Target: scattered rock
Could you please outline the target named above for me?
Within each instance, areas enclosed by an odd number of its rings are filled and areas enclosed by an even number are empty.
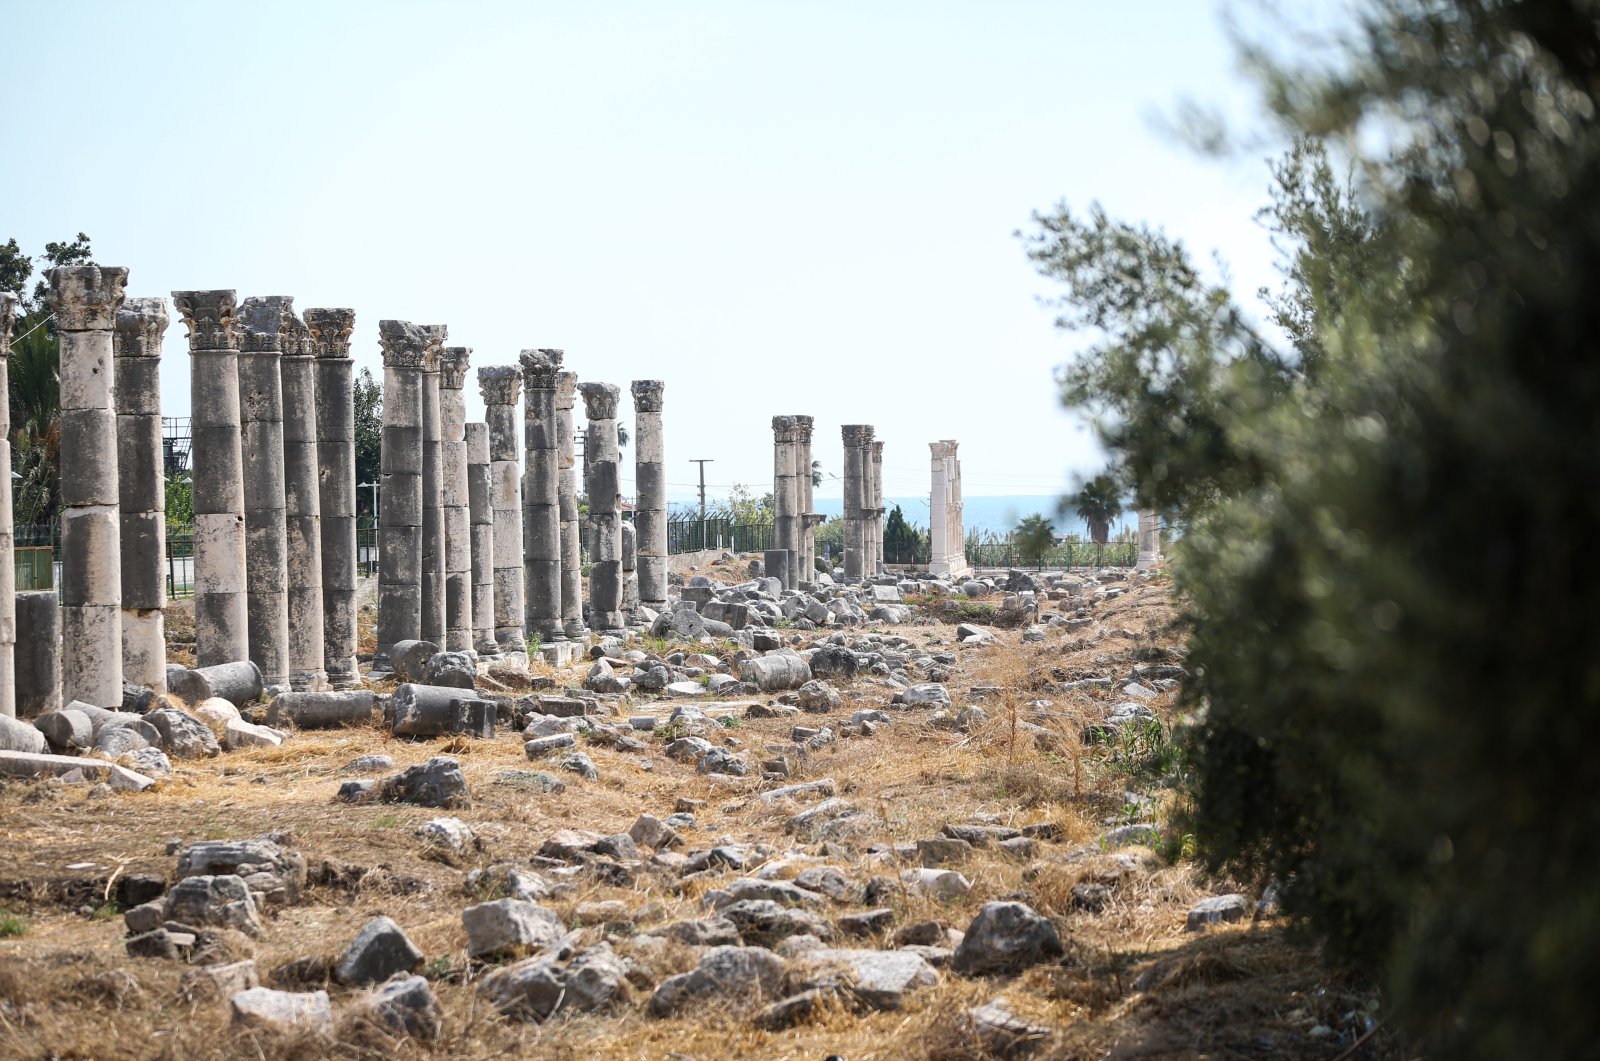
[[[783,960],[769,950],[758,947],[718,946],[702,955],[696,970],[671,977],[661,983],[650,999],[648,1012],[657,1017],[671,1017],[697,1005],[717,1000],[755,1005],[774,997],[782,985],[786,966]]]
[[[1236,893],[1205,898],[1195,903],[1187,913],[1186,931],[1200,931],[1214,924],[1239,921],[1250,913],[1251,904],[1245,896]]]
[[[1018,902],[988,902],[969,926],[951,964],[956,973],[968,976],[1017,973],[1028,967],[1060,956],[1063,952],[1061,941],[1053,924],[1026,904]]]
[[[385,915],[368,921],[344,952],[334,969],[334,980],[343,985],[368,985],[381,983],[401,973],[411,973],[421,966],[425,956],[406,936],[398,924]]]
[[[565,928],[558,915],[548,909],[523,900],[506,898],[475,905],[463,910],[462,918],[468,939],[468,954],[477,959],[519,955],[529,951],[548,947],[560,941],[565,935]]]
[[[258,987],[234,994],[230,1000],[234,1024],[239,1026],[282,1033],[309,1032],[331,1036],[334,1026],[331,1005],[327,992],[322,990],[306,993],[294,993]]]
[[[435,1041],[443,1030],[439,1004],[430,984],[424,977],[414,975],[386,983],[357,1005],[357,1011],[366,1020],[390,1031],[424,1042]]]

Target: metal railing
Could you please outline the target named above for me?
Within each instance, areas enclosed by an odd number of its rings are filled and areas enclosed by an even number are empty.
[[[1089,542],[1069,542],[1055,544],[1037,555],[1009,543],[968,543],[965,550],[966,558],[974,567],[1012,568],[1123,567],[1135,566],[1138,555],[1138,544],[1134,540],[1101,544]]]
[[[730,517],[707,517],[706,519],[674,520],[668,522],[668,554],[676,554],[714,549],[724,549],[734,552],[753,552],[773,548],[773,525],[769,523],[737,523]]]

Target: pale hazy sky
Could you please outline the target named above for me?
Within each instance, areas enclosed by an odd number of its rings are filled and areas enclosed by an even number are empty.
[[[670,494],[689,497],[703,456],[714,496],[734,481],[771,489],[771,415],[808,412],[817,418],[815,453],[831,476],[841,471],[840,424],[871,422],[885,443],[885,493],[926,494],[931,439],[960,439],[967,495],[1054,493],[1099,464],[1089,435],[1060,409],[1050,373],[1083,340],[1057,333],[1038,299],[1052,288],[1033,272],[1012,232],[1059,199],[1161,224],[1204,257],[1220,250],[1243,291],[1272,280],[1270,245],[1250,217],[1265,198],[1265,163],[1198,159],[1151,123],[1186,97],[1216,104],[1248,123],[1252,98],[1209,0],[1027,2],[341,3],[6,3],[3,10],[6,117],[0,140],[1,233],[32,251],[85,230],[100,262],[130,267],[130,296],[212,287],[295,296],[296,305],[356,308],[355,361],[381,375],[378,319],[448,323],[451,343],[474,347],[473,365],[512,363],[522,347],[560,346],[582,379],[663,378]],[[186,330],[176,321],[166,337],[163,392],[167,415],[188,414]],[[468,416],[482,416],[474,376]]]

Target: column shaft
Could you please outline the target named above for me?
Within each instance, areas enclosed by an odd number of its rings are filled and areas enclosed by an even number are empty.
[[[158,693],[166,692],[166,651],[163,614],[165,603],[165,487],[159,374],[162,339],[169,322],[164,299],[159,298],[127,299],[117,314],[114,342],[118,448],[122,606],[122,646],[123,678]]]
[[[870,492],[871,517],[868,523],[871,547],[869,558],[869,574],[879,574],[885,570],[883,530],[886,511],[882,482],[882,441],[874,439],[870,444],[868,452],[868,480]]]
[[[381,456],[380,460],[379,577],[375,670],[389,671],[389,651],[398,641],[420,639],[422,623],[421,576],[422,561],[423,369],[431,339],[422,327],[404,321],[384,320],[379,324],[385,371]]]
[[[442,646],[446,639],[446,580],[443,514],[441,431],[441,400],[439,378],[439,356],[448,333],[444,325],[423,326],[432,338],[424,367],[422,421],[423,456],[421,483],[423,494],[422,553],[420,588],[422,606],[421,637]]]
[[[489,430],[486,423],[468,423],[465,429],[471,548],[472,632],[474,650],[482,656],[498,655],[499,649],[495,636],[494,597],[493,516],[490,470]]]
[[[844,569],[847,580],[858,580],[869,572],[868,552],[869,548],[868,452],[873,433],[871,425],[843,425],[842,430],[844,464],[843,478],[845,534],[844,549]]]
[[[787,551],[787,562],[784,571],[769,573],[781,578],[785,589],[796,589],[798,582],[798,557],[800,549],[800,530],[797,512],[797,490],[794,478],[796,426],[794,416],[773,416],[772,421],[774,436],[774,549]]]
[[[6,473],[0,483],[0,716],[15,717],[17,713],[17,683],[16,650],[17,632],[12,480]],[[9,395],[8,362],[11,333],[15,318],[16,296],[9,292],[0,292],[0,391]],[[8,473],[11,467],[9,400],[0,411],[0,469]]]
[[[582,527],[579,520],[578,498],[580,491],[576,457],[574,411],[578,378],[574,372],[564,371],[558,375],[556,394],[558,462],[560,472],[558,485],[559,499],[561,572],[561,612],[563,632],[567,638],[575,640],[585,635],[582,576]]]
[[[563,354],[559,349],[522,350],[521,360],[525,389],[525,458],[523,488],[523,517],[526,621],[528,629],[546,643],[565,639],[561,613],[561,574],[557,389]]]
[[[812,437],[814,426],[814,417],[795,416],[795,439],[794,448],[797,532],[797,589],[800,582],[810,586],[816,581],[814,532],[815,524],[812,471]]]
[[[522,564],[523,532],[518,470],[517,404],[522,384],[521,370],[513,366],[493,366],[478,369],[480,389],[486,408],[490,453],[490,490],[493,515],[493,546],[495,637],[503,653],[527,653],[524,620],[524,577]]]
[[[617,509],[619,452],[616,414],[620,391],[616,385],[587,381],[580,386],[586,406],[585,460],[589,506],[590,584],[591,626],[597,630],[614,631],[623,628],[620,516]]]
[[[291,310],[286,316],[280,372],[284,404],[285,507],[288,569],[287,591],[289,683],[294,690],[306,690],[326,688],[324,605],[317,415],[319,400],[315,348],[309,328]]]
[[[638,380],[631,383],[635,414],[634,442],[636,465],[636,492],[634,518],[638,593],[641,604],[659,612],[666,608],[668,582],[667,537],[667,513],[663,424],[662,419],[664,383],[658,380]]]
[[[286,487],[281,366],[283,332],[287,317],[292,314],[292,298],[285,296],[247,297],[240,306],[241,348],[238,359],[244,464],[249,657],[260,668],[266,687],[285,687],[289,675],[288,540],[286,525]]]
[[[346,689],[360,682],[356,659],[357,632],[356,589],[356,515],[355,426],[353,363],[349,357],[355,311],[341,308],[321,308],[304,310],[304,320],[311,333],[316,357],[316,440],[321,559],[323,659],[328,681],[336,689]]]
[[[444,591],[446,607],[444,647],[450,651],[469,652],[473,650],[472,569],[472,543],[470,519],[465,400],[463,390],[472,350],[465,347],[447,347],[441,352],[439,373],[440,399],[440,443],[443,546],[445,565]]]

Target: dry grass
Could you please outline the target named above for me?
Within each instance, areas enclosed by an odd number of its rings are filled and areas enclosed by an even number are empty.
[[[1333,1056],[1339,1049],[1304,1033],[1358,996],[1329,982],[1310,953],[1288,946],[1277,928],[1230,926],[1199,937],[1183,932],[1186,909],[1223,885],[1150,855],[1067,857],[1101,833],[1128,780],[1100,749],[1081,748],[1077,735],[1111,694],[1056,689],[1063,674],[1124,672],[1135,652],[1161,647],[1172,612],[1154,589],[1105,606],[1096,635],[1023,646],[1012,633],[993,646],[962,652],[954,693],[988,681],[1000,690],[981,702],[991,720],[972,734],[933,729],[922,714],[889,709],[897,722],[873,738],[839,741],[807,759],[800,779],[828,777],[876,822],[871,834],[829,845],[826,860],[860,882],[899,867],[867,846],[934,836],[945,822],[983,820],[1014,826],[1053,822],[1062,834],[1030,860],[1013,860],[985,847],[956,867],[974,883],[969,897],[946,903],[902,891],[890,899],[900,924],[929,919],[963,929],[986,900],[1019,896],[1056,921],[1069,950],[1065,960],[1010,980],[971,980],[947,974],[896,1012],[865,1014],[827,1007],[813,1021],[782,1032],[758,1031],[738,1012],[716,1008],[675,1020],[650,1020],[638,1003],[616,1014],[554,1019],[542,1025],[502,1020],[479,1003],[460,921],[465,871],[503,861],[526,863],[552,831],[565,827],[624,832],[640,812],[669,815],[679,797],[707,800],[688,847],[720,841],[763,842],[816,857],[823,848],[786,834],[784,821],[797,807],[763,804],[756,780],[704,777],[652,750],[638,755],[587,745],[601,775],[597,783],[570,778],[565,793],[543,794],[492,782],[495,771],[530,768],[516,739],[453,743],[475,798],[462,812],[333,803],[342,765],[361,754],[388,753],[400,768],[442,752],[441,742],[412,743],[371,728],[299,735],[285,745],[184,764],[156,792],[91,800],[82,788],[29,784],[4,787],[7,843],[0,847],[0,901],[29,920],[27,936],[0,940],[0,1056],[117,1058],[328,1057],[821,1058],[983,1057],[958,1014],[1002,995],[1016,1014],[1060,1029],[1039,1057]],[[398,921],[425,952],[445,1016],[446,1037],[428,1046],[346,1022],[333,1040],[290,1040],[231,1029],[225,1003],[179,989],[185,966],[124,955],[121,918],[82,914],[113,872],[171,873],[168,840],[253,836],[287,830],[312,866],[314,885],[301,903],[278,913],[258,942],[239,941],[263,975],[298,958],[334,958],[367,919],[382,912]],[[697,899],[711,885],[646,873],[629,889],[581,878],[576,893],[549,904],[570,920],[579,902],[619,898],[637,912],[637,929],[702,914]],[[479,831],[487,850],[462,867],[427,858],[412,830],[441,813],[456,813]],[[793,721],[748,719],[716,736],[755,753],[786,740]],[[687,947],[642,948],[626,932],[613,942],[660,978],[693,965]],[[1113,898],[1101,914],[1074,909],[1072,887],[1085,881],[1110,885]],[[889,691],[865,680],[846,690],[846,711],[886,705]],[[1036,741],[1022,724],[1035,700],[1053,700],[1050,738]],[[919,645],[950,646],[950,627],[894,630]],[[338,1011],[354,993],[330,986]]]

